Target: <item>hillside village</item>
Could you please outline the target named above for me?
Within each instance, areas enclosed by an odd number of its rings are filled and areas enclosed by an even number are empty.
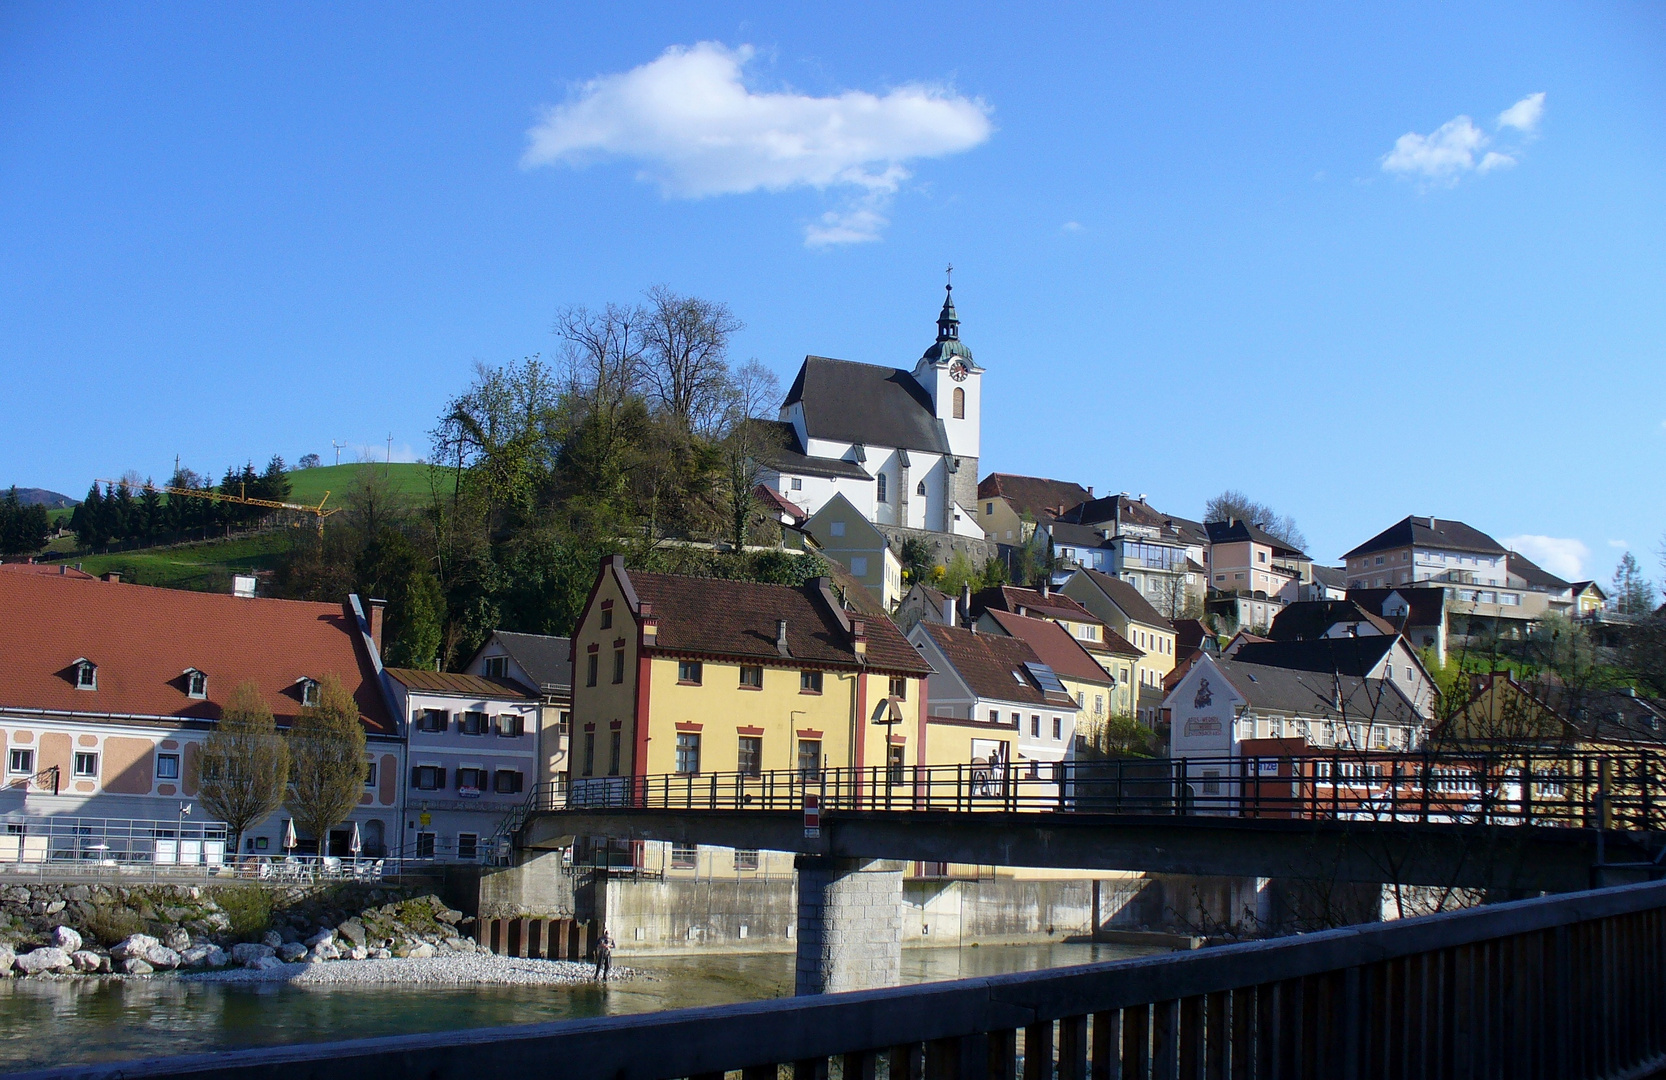
[[[264,717],[271,739],[318,714],[329,687],[356,718],[361,769],[338,813],[321,818],[280,789],[263,812],[216,833],[197,823],[194,859],[353,858],[478,862],[502,859],[522,808],[537,790],[614,798],[649,776],[819,777],[831,770],[870,770],[899,782],[909,769],[976,767],[985,784],[1062,775],[1062,763],[1158,756],[1176,760],[1420,753],[1435,745],[1513,742],[1552,747],[1666,749],[1659,612],[1619,604],[1595,581],[1563,581],[1465,521],[1385,509],[1381,527],[1330,565],[1310,555],[1287,522],[1232,513],[1204,522],[1168,513],[1140,495],[1003,472],[981,454],[981,422],[1004,372],[983,366],[964,340],[950,287],[926,350],[907,368],[807,355],[785,393],[745,367],[660,398],[605,397],[612,352],[580,354],[598,373],[584,399],[538,399],[539,369],[505,368],[451,402],[436,434],[434,461],[401,497],[373,464],[337,499],[341,514],[286,519],[270,560],[198,591],[140,585],[81,556],[25,556],[0,565],[2,815],[18,826],[0,837],[0,862],[45,859],[51,818],[180,821],[168,858],[185,858],[182,800],[226,801],[204,766],[236,692],[239,723]],[[98,497],[141,508],[154,534],[213,533],[186,498],[122,484]],[[282,510],[297,476],[276,461],[201,491],[255,492]],[[472,411],[518,393],[522,428],[491,433]],[[212,498],[195,509],[222,532],[267,520],[247,505],[214,511]],[[694,871],[711,853],[668,851],[668,871]],[[594,315],[569,316],[569,341],[583,341]],[[736,873],[758,869],[757,852],[729,852]]]

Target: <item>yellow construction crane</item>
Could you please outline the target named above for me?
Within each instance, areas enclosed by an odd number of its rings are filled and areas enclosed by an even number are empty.
[[[166,495],[205,499],[212,501],[290,510],[314,515],[321,536],[325,518],[337,512],[339,508],[324,508],[331,491],[327,490],[316,506],[247,497],[245,484],[240,483],[238,495],[228,495],[213,489],[183,488],[145,484],[133,490],[137,492],[150,491]],[[94,482],[107,485],[112,493],[122,482],[100,479]]]

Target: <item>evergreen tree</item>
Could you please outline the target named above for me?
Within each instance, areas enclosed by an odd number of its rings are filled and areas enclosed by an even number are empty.
[[[50,529],[46,508],[38,504],[27,506],[21,504],[14,485],[0,504],[0,556],[18,556],[31,554],[43,547]]]
[[[139,496],[136,513],[142,529],[141,534],[147,542],[153,541],[166,530],[165,513],[161,497],[148,479]]]
[[[1616,611],[1622,614],[1635,615],[1648,615],[1655,607],[1653,584],[1643,576],[1637,561],[1630,551],[1626,551],[1616,569],[1612,583],[1612,595]]]
[[[291,487],[285,462],[281,456],[274,455],[249,491],[250,496],[275,501],[287,501],[291,493]]]
[[[87,495],[72,513],[71,526],[76,534],[79,545],[88,549],[97,550],[103,547],[107,539],[107,534],[103,532],[104,525],[103,496],[98,484],[94,482],[89,488]]]

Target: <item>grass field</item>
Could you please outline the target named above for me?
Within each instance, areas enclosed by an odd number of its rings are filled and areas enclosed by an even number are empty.
[[[406,463],[372,464],[347,464],[292,471],[288,474],[291,485],[290,501],[315,505],[329,491],[329,499],[326,505],[339,507],[346,492],[362,469],[385,471],[397,491],[413,499],[425,499],[430,495],[431,474],[436,468],[424,464]],[[440,476],[433,478],[448,490],[454,468],[438,468]]]
[[[178,546],[90,556],[70,561],[90,573],[120,572],[123,581],[146,585],[214,592],[230,592],[233,573],[273,569],[290,544],[290,532],[286,530],[262,535]]]

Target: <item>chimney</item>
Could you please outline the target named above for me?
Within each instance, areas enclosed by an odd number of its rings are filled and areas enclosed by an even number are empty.
[[[953,597],[944,597],[941,614],[943,623],[950,626],[958,625],[956,602]]]
[[[1094,487],[1090,484],[1086,489],[1090,499],[1094,498]]]
[[[646,646],[654,646],[657,642],[658,617],[654,614],[652,603],[644,602],[639,605],[639,616],[641,623],[642,642]]]
[[[960,612],[961,618],[969,622],[971,621],[971,613],[972,591],[969,583],[963,583],[960,599]]]
[[[787,619],[778,619],[776,625],[776,648],[779,655],[783,657],[791,657],[787,639]]]
[[[100,575],[101,580],[110,583],[119,583],[122,575],[118,572],[110,571]]]
[[[863,620],[857,619],[852,621],[852,634],[853,650],[858,661],[865,661],[867,653],[866,624]]]
[[[378,655],[382,655],[383,647],[383,623],[386,601],[382,599],[370,598],[367,602],[369,609],[369,618],[370,634]]]
[[[1044,578],[1040,584],[1039,589],[1040,595],[1044,598],[1050,597],[1051,587],[1049,578]]]

